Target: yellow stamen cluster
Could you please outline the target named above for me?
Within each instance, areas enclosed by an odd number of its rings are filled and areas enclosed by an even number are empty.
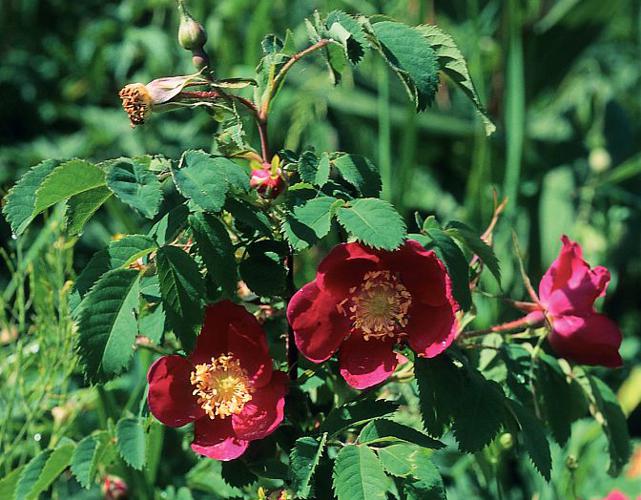
[[[391,338],[398,340],[407,334],[403,330],[408,324],[408,312],[412,302],[411,294],[395,275],[389,271],[373,271],[365,274],[361,285],[350,289],[350,297],[346,299],[337,306],[338,310],[352,321],[352,333],[360,333],[365,340]]]
[[[216,358],[212,358],[210,363],[198,364],[190,376],[191,384],[195,386],[193,393],[206,414],[213,420],[217,417],[224,418],[241,412],[247,402],[251,401],[253,389],[245,370],[241,368],[239,360],[228,354],[224,354]]]
[[[119,93],[122,103],[124,109],[128,114],[132,127],[143,124],[146,118],[151,111],[152,102],[152,98],[148,90],[144,84],[138,83],[134,83],[125,86]]]

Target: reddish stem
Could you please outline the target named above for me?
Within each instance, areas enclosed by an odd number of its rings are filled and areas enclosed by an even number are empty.
[[[489,328],[480,330],[473,330],[462,333],[461,337],[466,338],[471,338],[486,335],[492,333],[499,333],[541,326],[545,323],[545,317],[542,311],[540,315],[536,314],[530,314],[519,319],[493,326]]]

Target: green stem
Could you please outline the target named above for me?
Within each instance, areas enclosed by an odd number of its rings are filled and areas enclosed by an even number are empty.
[[[391,200],[392,196],[392,178],[391,155],[391,131],[389,93],[389,75],[386,66],[381,63],[378,70],[378,118],[379,164],[382,180],[382,199]]]

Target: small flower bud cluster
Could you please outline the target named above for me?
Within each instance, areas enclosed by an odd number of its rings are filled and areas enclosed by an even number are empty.
[[[209,58],[203,47],[207,40],[207,34],[203,26],[192,17],[185,7],[183,1],[179,0],[178,6],[180,15],[180,24],[178,34],[178,40],[181,47],[192,52],[192,62],[197,69],[201,70],[209,65]]]

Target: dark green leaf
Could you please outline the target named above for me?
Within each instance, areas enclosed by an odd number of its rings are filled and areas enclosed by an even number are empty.
[[[508,400],[509,406],[518,423],[520,430],[519,438],[520,437],[535,467],[544,478],[549,482],[552,467],[550,450],[549,445],[544,429],[543,423],[532,413],[525,407],[515,400]]]
[[[214,158],[201,151],[188,151],[183,154],[179,168],[173,168],[172,173],[177,189],[186,198],[191,200],[198,206],[206,211],[217,212],[221,210],[224,204],[228,186],[221,178],[220,171]],[[226,162],[231,161],[224,158]]]
[[[155,174],[148,169],[148,162],[122,158],[111,165],[107,177],[107,184],[120,200],[138,211],[144,216],[151,219],[157,214],[162,198],[161,184]]]
[[[169,325],[180,339],[185,350],[190,351],[194,344],[197,330],[202,323],[205,291],[205,285],[196,263],[191,256],[178,247],[172,246],[163,246],[158,250],[156,259],[162,300],[167,319]]]
[[[224,224],[217,218],[209,214],[198,213],[190,216],[189,221],[201,256],[207,268],[208,273],[216,284],[220,285],[228,296],[233,296],[236,291],[238,279],[238,273],[234,250],[229,234]]]
[[[75,444],[69,440],[62,442],[55,450],[45,450],[34,458],[24,469],[16,488],[16,498],[33,499],[37,499],[41,493],[47,490],[56,479],[70,464],[72,455],[75,448]],[[1,495],[0,498],[8,498]],[[46,459],[43,463],[42,457]]]
[[[84,370],[89,380],[104,380],[116,375],[127,366],[133,353],[133,346],[137,332],[137,322],[136,317],[139,299],[139,272],[134,270],[116,269],[104,274],[84,299],[78,322],[78,351],[84,366]]]
[[[483,241],[469,226],[457,221],[451,221],[448,225],[447,233],[458,240],[462,244],[468,247],[471,252],[479,257],[480,259],[487,267],[494,276],[499,284],[501,280],[499,262],[492,248]]]
[[[418,30],[398,22],[384,21],[372,24],[369,34],[370,41],[397,74],[406,88],[418,111],[422,111],[431,104],[438,88],[439,79],[438,75],[439,67],[435,53],[431,46]]]
[[[235,220],[236,227],[244,234],[248,237],[253,237],[256,232],[268,237],[272,237],[271,223],[268,217],[259,209],[241,200],[229,198],[224,208],[231,213]]]
[[[287,271],[282,262],[282,256],[268,248],[259,247],[258,245],[251,245],[248,249],[249,257],[242,261],[239,267],[241,277],[252,291],[258,295],[265,296],[279,295],[285,292]]]
[[[439,258],[445,265],[452,282],[452,293],[462,309],[466,311],[470,309],[472,302],[469,284],[469,265],[462,251],[450,236],[444,231],[437,229],[428,229],[427,234],[432,240],[435,252]]]
[[[189,213],[188,207],[183,204],[175,207],[166,214],[153,226],[149,232],[149,236],[154,239],[159,246],[160,246],[173,242],[186,224]]]
[[[380,445],[391,444],[396,444],[400,441],[403,441],[427,448],[438,449],[444,447],[444,444],[411,427],[386,419],[380,419],[371,422],[365,426],[359,435],[358,442],[365,444],[376,444]]]
[[[383,467],[388,473],[398,477],[403,477],[409,475],[412,470],[412,465],[409,461],[409,457],[417,448],[413,445],[405,443],[403,444],[396,444],[378,449],[378,455]]]
[[[359,401],[348,403],[331,411],[321,425],[319,431],[328,433],[330,438],[348,428],[362,425],[372,420],[387,416],[395,412],[398,406],[395,402],[367,398]]]
[[[484,124],[486,134],[490,135],[497,129],[490,119],[480,100],[480,98],[470,77],[465,59],[451,36],[445,33],[438,27],[434,25],[424,25],[416,28],[419,32],[421,32],[435,52],[440,68],[471,100],[480,114]]]
[[[311,437],[302,437],[297,440],[290,454],[290,464],[292,479],[292,487],[297,498],[305,499],[309,497],[311,486],[311,482],[316,468],[324,451],[327,434],[323,434],[318,440]]]
[[[16,485],[15,494],[15,498],[19,500],[25,500],[38,497],[34,490],[47,461],[52,453],[52,450],[44,450],[29,461],[23,470]]]
[[[379,197],[382,187],[381,177],[378,169],[370,160],[363,156],[357,155],[343,154],[334,160],[334,165],[345,180],[355,187],[362,196],[371,197]]]
[[[107,432],[103,431],[95,435],[91,435],[86,437],[79,442],[71,458],[71,471],[83,488],[89,489],[92,485],[97,471],[97,466],[100,462],[100,458],[106,453],[109,445],[109,438]],[[101,464],[106,466],[108,464]]]
[[[612,390],[601,379],[594,377],[588,377],[597,407],[597,419],[601,424],[608,439],[610,460],[609,474],[613,476],[619,475],[623,467],[628,461],[632,451],[631,446],[631,442],[626,418],[616,397]]]
[[[364,198],[351,201],[348,205],[337,209],[337,217],[341,225],[354,237],[366,245],[376,248],[391,250],[398,248],[406,237],[406,227],[401,217],[389,202],[374,198]]]

